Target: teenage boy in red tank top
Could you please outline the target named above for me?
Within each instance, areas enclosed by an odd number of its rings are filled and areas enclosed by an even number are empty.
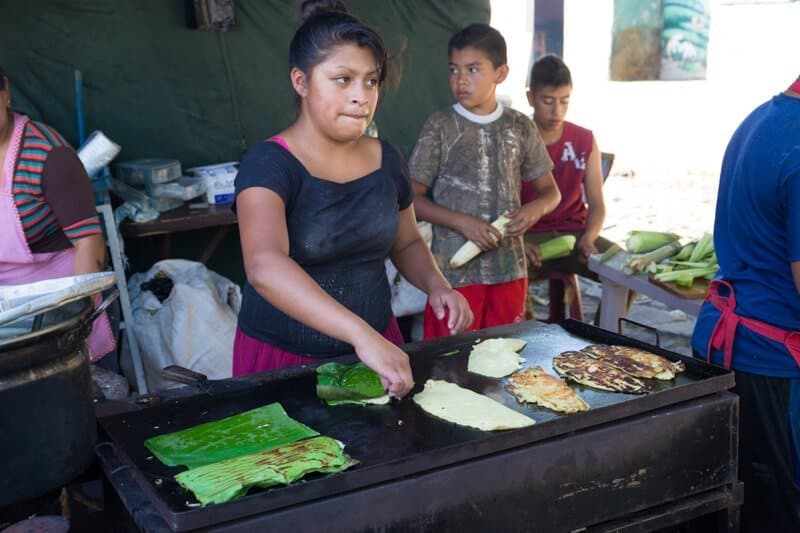
[[[536,280],[542,272],[555,271],[574,273],[598,281],[598,276],[587,268],[587,259],[590,254],[603,252],[614,243],[600,236],[605,214],[601,155],[592,131],[565,120],[572,89],[571,73],[562,59],[554,55],[546,55],[536,61],[531,70],[528,100],[534,111],[533,119],[554,165],[553,175],[561,193],[561,201],[554,210],[540,219],[525,235],[525,248],[528,261],[529,280]],[[569,256],[555,260],[541,261],[538,245],[545,241],[566,234],[576,236],[576,246]],[[523,181],[521,195],[523,204],[536,198],[536,191]],[[528,317],[533,319],[533,308],[529,297],[527,308]]]

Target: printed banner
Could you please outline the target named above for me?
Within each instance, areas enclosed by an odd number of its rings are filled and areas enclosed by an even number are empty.
[[[614,15],[612,48],[610,64],[610,80],[615,81],[655,80],[659,79],[662,23],[662,0],[614,0]]]
[[[610,61],[610,80],[617,81],[666,80],[694,80],[705,79],[706,73],[710,18],[710,0],[614,0],[614,16],[612,49]]]
[[[661,64],[659,79],[664,80],[696,80],[705,79],[710,17],[710,0],[663,0],[663,22]]]

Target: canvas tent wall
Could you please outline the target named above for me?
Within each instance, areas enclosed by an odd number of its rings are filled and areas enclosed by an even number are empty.
[[[146,157],[170,157],[179,159],[186,166],[240,159],[243,149],[288,125],[294,116],[294,101],[288,81],[288,44],[297,25],[294,15],[300,0],[234,0],[236,25],[227,33],[192,30],[185,26],[184,0],[33,0],[24,2],[3,1],[0,23],[0,63],[12,79],[14,107],[59,129],[74,145],[78,139],[73,70],[80,69],[83,75],[84,113],[87,133],[99,128],[124,148],[118,160]],[[405,49],[397,63],[403,72],[398,89],[387,94],[376,119],[382,137],[390,139],[408,156],[426,115],[452,102],[447,83],[447,42],[452,32],[472,22],[489,22],[489,0],[351,0],[346,3],[353,13],[378,29],[393,51]]]

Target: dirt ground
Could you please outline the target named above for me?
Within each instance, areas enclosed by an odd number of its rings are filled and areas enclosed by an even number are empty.
[[[718,175],[698,174],[659,174],[653,171],[643,174],[628,169],[615,174],[613,169],[604,186],[604,195],[606,203],[606,217],[603,234],[616,242],[623,242],[628,231],[642,229],[674,232],[688,239],[700,237],[705,231],[712,232],[718,180]]]

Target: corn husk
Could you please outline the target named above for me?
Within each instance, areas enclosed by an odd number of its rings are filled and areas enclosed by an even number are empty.
[[[377,373],[360,362],[353,365],[345,365],[337,363],[328,363],[317,367],[317,395],[329,405],[354,404],[384,404],[389,403],[389,397],[385,391]]]
[[[618,253],[622,251],[622,248],[618,244],[614,243],[604,252],[602,254],[599,258],[599,263],[604,263],[610,260],[614,256]]]
[[[718,265],[710,265],[705,267],[676,270],[655,274],[654,278],[663,282],[674,282],[680,286],[687,287],[692,287],[695,278],[714,276],[719,269]]]
[[[242,496],[252,487],[266,488],[274,485],[289,484],[312,472],[330,473],[342,471],[358,463],[344,453],[342,444],[331,438],[322,436],[297,442],[266,451],[259,452],[211,464],[183,472],[175,476],[176,481],[183,487],[193,492],[198,501],[204,505],[229,501]]]
[[[626,266],[626,270],[632,273],[636,273],[645,271],[651,263],[657,263],[675,255],[681,250],[680,242],[674,241],[647,253],[633,255]],[[654,264],[653,269],[656,269]]]
[[[674,258],[675,261],[688,261],[697,243],[696,240],[695,242],[691,242],[683,246],[680,251]]]
[[[657,280],[663,282],[674,282],[677,286],[692,288],[695,279],[701,278],[710,279],[716,274],[719,268],[713,246],[713,235],[706,232],[697,242],[684,246],[680,253],[673,257],[663,269],[658,271],[653,277]]]
[[[697,244],[690,255],[688,261],[692,262],[696,262],[700,261],[714,253],[713,237],[711,233],[706,233],[698,240]]]
[[[279,403],[274,403],[213,422],[198,425],[184,430],[147,439],[144,444],[160,461],[169,466],[183,465],[194,468],[230,458],[280,446],[319,435],[316,431],[289,417]]]

